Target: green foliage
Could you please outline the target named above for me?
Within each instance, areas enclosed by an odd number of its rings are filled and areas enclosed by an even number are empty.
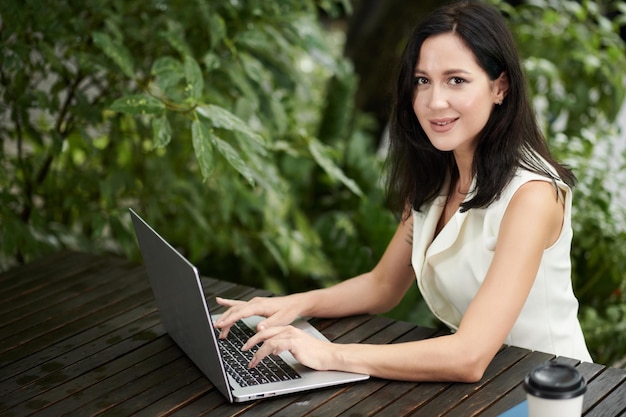
[[[318,22],[319,10],[333,16],[350,7],[346,1],[192,1],[127,1],[105,0],[57,2],[31,1],[2,3],[0,10],[4,27],[0,33],[3,52],[0,65],[3,105],[0,212],[1,268],[65,247],[96,251],[108,250],[139,258],[126,210],[133,206],[208,274],[229,277],[280,291],[292,291],[327,284],[345,273],[370,267],[381,254],[395,220],[382,209],[382,197],[377,179],[381,168],[366,131],[369,122],[345,104],[352,99],[356,82],[351,66],[341,57],[340,41]],[[325,89],[331,78],[333,88]]]

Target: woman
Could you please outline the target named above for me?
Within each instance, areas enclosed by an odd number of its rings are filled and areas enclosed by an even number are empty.
[[[264,342],[249,366],[254,366],[265,356],[287,350],[304,364],[314,369],[354,371],[394,380],[478,381],[503,343],[591,361],[577,317],[578,304],[572,290],[570,274],[571,214],[571,189],[575,179],[572,173],[552,159],[529,104],[519,57],[507,25],[497,10],[481,3],[461,2],[437,10],[416,28],[403,52],[392,120],[388,191],[395,206],[403,211],[402,219],[382,258],[373,270],[326,289],[274,298],[257,298],[247,302],[217,298],[220,304],[229,308],[216,324],[225,338],[231,325],[240,318],[255,315],[267,317],[243,349]],[[443,337],[391,345],[341,345],[318,341],[287,325],[298,316],[333,317],[387,311],[396,305],[415,279],[432,312],[454,331]]]

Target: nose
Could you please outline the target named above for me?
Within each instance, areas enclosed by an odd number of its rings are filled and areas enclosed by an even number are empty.
[[[432,109],[437,109],[446,108],[448,105],[448,101],[446,93],[444,88],[443,88],[437,84],[433,84],[426,93],[428,95],[426,99],[427,99],[427,106]]]

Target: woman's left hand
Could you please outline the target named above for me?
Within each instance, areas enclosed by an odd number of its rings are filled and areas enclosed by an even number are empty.
[[[249,367],[254,367],[261,362],[262,359],[271,354],[278,355],[283,352],[288,351],[302,364],[310,368],[317,370],[327,370],[332,369],[333,358],[336,353],[336,345],[320,340],[293,326],[279,326],[268,328],[257,333],[246,342],[242,348],[245,352],[258,344],[262,344],[254,355]]]

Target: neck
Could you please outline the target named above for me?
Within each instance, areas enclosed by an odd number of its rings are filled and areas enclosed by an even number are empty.
[[[458,176],[455,183],[453,186],[455,191],[460,193],[467,194],[471,186],[473,178],[472,170],[472,166],[473,158],[469,157],[461,157],[455,153],[455,160],[458,172]]]

